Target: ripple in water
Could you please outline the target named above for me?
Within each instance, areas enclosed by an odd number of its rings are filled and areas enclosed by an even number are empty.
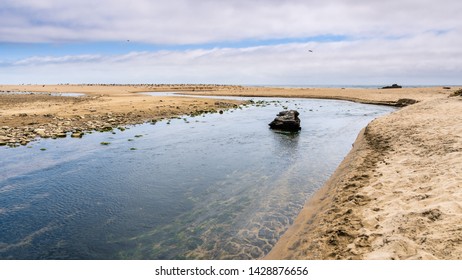
[[[253,259],[262,257],[270,250],[296,217],[308,197],[324,183],[350,149],[360,129],[374,118],[392,111],[392,108],[339,101],[298,99],[263,99],[273,102],[217,114],[175,120],[131,127],[123,132],[86,134],[82,139],[43,140],[31,143],[31,148],[0,148],[3,166],[0,172],[0,258],[5,259]],[[299,109],[303,129],[297,134],[278,133],[268,129],[268,124],[282,108]],[[107,146],[100,145],[102,141],[112,143]]]

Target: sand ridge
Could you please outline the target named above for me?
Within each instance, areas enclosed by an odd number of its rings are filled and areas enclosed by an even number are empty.
[[[356,141],[355,146],[328,182],[314,197],[309,200],[292,227],[286,233],[275,247],[268,255],[267,259],[462,259],[462,175],[462,128],[461,124],[462,97],[440,97],[407,107],[387,116],[375,120],[366,127]]]
[[[367,259],[462,259],[462,125],[462,101],[460,97],[444,98],[416,105],[377,121],[375,128],[381,128],[377,133],[392,135],[390,153],[376,167],[376,174],[380,175],[376,180],[362,189],[361,194],[370,198],[374,207],[363,207],[364,227],[361,232],[374,233],[376,237],[369,240],[371,248],[364,252],[363,257]]]

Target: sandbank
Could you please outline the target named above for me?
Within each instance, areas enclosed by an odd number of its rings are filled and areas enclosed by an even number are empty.
[[[64,92],[85,93],[85,97],[67,97],[31,94],[27,95],[0,95],[0,140],[11,139],[14,132],[28,140],[41,136],[33,133],[38,129],[42,132],[52,125],[63,133],[77,130],[98,129],[98,125],[115,127],[182,115],[210,111],[236,106],[241,102],[189,97],[156,97],[139,94],[148,91],[164,91],[181,92],[194,95],[318,98],[336,99],[367,103],[400,106],[412,104],[390,115],[374,120],[361,132],[348,155],[325,185],[309,199],[294,223],[265,258],[270,259],[462,259],[462,117],[462,96],[450,96],[457,88],[450,89],[441,87],[389,89],[313,88],[279,88],[202,85],[0,85],[0,91],[45,92]]]
[[[390,115],[374,120],[363,130],[354,144],[353,148],[330,179],[314,196],[310,198],[292,226],[277,243],[265,259],[379,259],[383,260],[400,259],[462,259],[462,128],[461,123],[462,97],[435,96],[400,110]]]

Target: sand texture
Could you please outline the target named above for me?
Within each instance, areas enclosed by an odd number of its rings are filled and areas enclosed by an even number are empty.
[[[384,90],[376,89],[361,89],[273,88],[212,85],[0,85],[0,145],[6,145],[10,146],[25,145],[38,138],[55,138],[64,137],[71,133],[73,137],[81,137],[86,131],[99,130],[105,131],[125,125],[135,124],[184,115],[198,115],[223,109],[235,107],[244,102],[179,96],[151,96],[141,93],[156,91],[178,92],[188,94],[226,96],[230,95],[239,96],[249,96],[325,98],[348,100],[367,103],[386,104],[401,106],[417,101],[422,101],[449,94],[450,90],[441,88],[424,88]],[[85,93],[81,97],[53,96],[52,93]],[[29,94],[14,94],[19,92]]]
[[[25,144],[40,137],[57,137],[86,130],[97,130],[188,114],[196,114],[235,106],[241,102],[187,97],[156,97],[139,94],[144,91],[172,91],[193,94],[322,98],[338,99],[369,103],[403,106],[418,102],[399,110],[391,115],[374,120],[360,134],[351,151],[325,185],[309,199],[291,228],[286,232],[266,258],[271,259],[462,259],[462,110],[462,96],[449,96],[456,90],[439,87],[428,88],[378,89],[317,89],[313,88],[297,89],[226,86],[180,85],[131,85],[127,86],[79,85],[14,86],[0,85],[0,143],[11,145]],[[65,97],[33,94],[23,95],[3,94],[9,91],[53,92],[76,92],[87,93],[82,97]]]
[[[25,145],[38,138],[55,138],[64,137],[70,133],[79,138],[84,131],[101,130],[106,131],[120,126],[149,122],[185,115],[197,115],[234,107],[243,102],[237,101],[182,97],[151,96],[139,93],[153,91],[173,91],[180,92],[184,90],[192,91],[206,89],[218,90],[223,87],[184,86],[177,85],[161,86],[129,86],[77,85],[56,85],[36,86],[0,85],[0,145]],[[85,93],[85,96],[76,97],[58,96],[49,95],[51,93]],[[11,92],[25,92],[33,94],[15,94]]]
[[[423,102],[402,109],[388,116],[377,119],[368,125],[358,138],[352,150],[331,178],[319,192],[309,200],[292,227],[286,233],[266,258],[271,259],[462,259],[462,114],[462,97],[441,97]]]

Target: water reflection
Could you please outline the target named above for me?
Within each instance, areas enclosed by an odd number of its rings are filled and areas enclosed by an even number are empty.
[[[297,148],[299,144],[300,133],[298,132],[289,132],[276,130],[272,130],[273,132],[272,134],[273,138],[276,142],[275,146],[280,148],[279,149],[285,152],[287,152],[293,155],[297,154],[298,149]]]
[[[163,122],[134,126],[122,132],[85,135],[82,139],[41,140],[26,147],[0,149],[3,167],[0,171],[0,258],[33,259],[248,259],[261,257],[269,251],[297,215],[308,196],[323,184],[349,150],[359,130],[375,117],[394,110],[389,108],[338,101],[318,100],[289,100],[279,99],[269,104],[192,118],[171,120],[170,124]],[[283,133],[270,130],[267,125],[283,107],[300,110],[302,129],[299,133]],[[112,143],[106,146],[99,145],[102,141]]]

